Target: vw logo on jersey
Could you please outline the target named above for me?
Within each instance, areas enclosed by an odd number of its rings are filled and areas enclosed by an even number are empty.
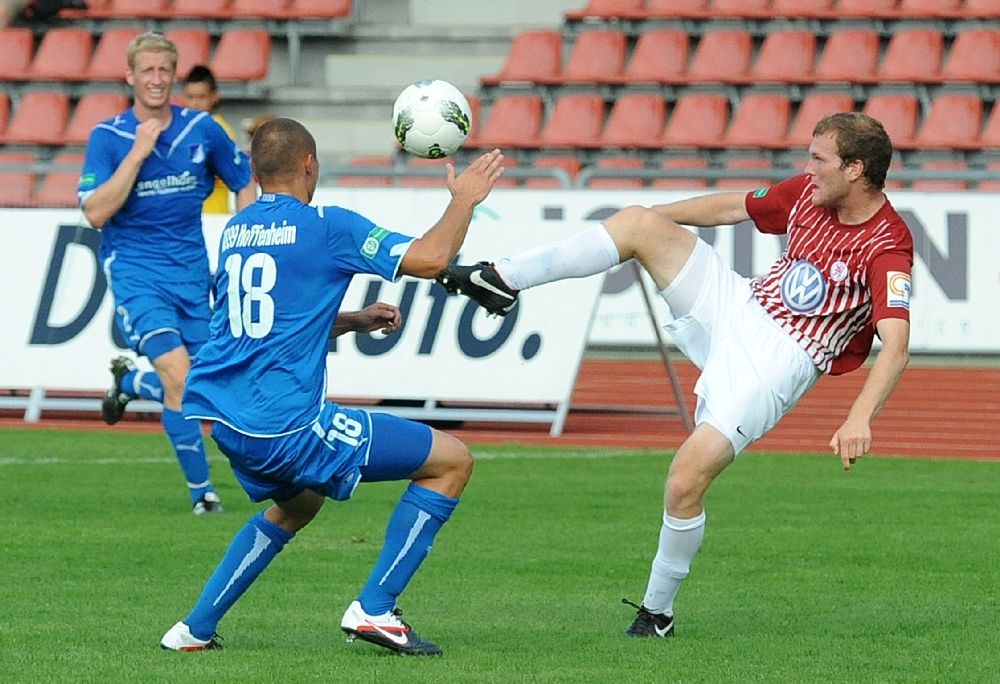
[[[794,312],[800,314],[809,313],[818,309],[826,297],[827,285],[822,272],[813,264],[805,260],[798,260],[781,278],[781,296],[786,306]]]

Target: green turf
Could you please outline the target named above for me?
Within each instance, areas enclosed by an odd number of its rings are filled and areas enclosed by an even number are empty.
[[[186,613],[231,537],[254,510],[236,486],[224,460],[212,451],[213,470],[228,512],[199,520],[189,513],[179,474],[161,435],[8,429],[0,432],[0,485],[5,530],[0,539],[0,682],[16,682],[550,682],[986,682],[998,680],[1000,593],[1000,463],[866,458],[848,475],[831,456],[749,455],[730,468],[709,492],[707,537],[677,604],[677,639],[631,641],[620,636],[633,614],[619,599],[641,600],[659,526],[661,486],[669,458],[665,453],[477,446],[477,469],[462,503],[399,605],[419,632],[443,645],[444,658],[403,659],[363,643],[345,644],[338,622],[377,554],[384,524],[404,484],[363,485],[350,503],[329,503],[316,521],[292,542],[220,626],[226,650],[196,654],[165,653],[156,646],[163,631]]]

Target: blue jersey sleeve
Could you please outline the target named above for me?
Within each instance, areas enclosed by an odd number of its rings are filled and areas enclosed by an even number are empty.
[[[379,226],[360,214],[344,208],[331,206],[322,208],[328,227],[328,246],[338,269],[348,274],[363,273],[377,275],[389,281],[395,281],[399,276],[399,265],[414,238],[406,235],[388,230]]]
[[[220,177],[233,192],[238,192],[247,186],[251,180],[251,170],[248,156],[217,122],[210,117],[206,117],[201,124],[205,127],[209,153],[209,165],[215,176]]]

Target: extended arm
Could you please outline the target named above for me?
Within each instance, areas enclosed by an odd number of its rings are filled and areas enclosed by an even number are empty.
[[[153,149],[160,132],[164,129],[163,122],[153,117],[137,125],[133,146],[122,162],[108,180],[92,192],[87,198],[83,208],[86,218],[93,227],[99,229],[123,206],[134,186],[142,165]]]
[[[666,204],[656,205],[650,208],[681,225],[700,227],[711,227],[723,225],[735,225],[750,218],[745,206],[745,192],[723,192],[690,198]]]
[[[339,313],[330,332],[330,340],[349,332],[366,333],[381,329],[382,334],[390,334],[398,329],[402,321],[402,315],[399,309],[392,305],[380,302],[376,302],[360,311]]]
[[[830,446],[834,453],[840,456],[844,470],[849,470],[854,462],[869,451],[872,441],[871,422],[893,391],[908,363],[909,322],[903,319],[887,318],[879,321],[875,326],[882,341],[882,347],[860,392],[853,403],[847,417],[831,439]]]

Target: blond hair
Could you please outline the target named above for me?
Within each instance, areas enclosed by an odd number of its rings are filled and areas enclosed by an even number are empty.
[[[169,52],[172,64],[176,71],[179,55],[178,49],[175,43],[167,38],[162,34],[151,31],[139,35],[130,42],[127,52],[127,62],[130,69],[134,69],[136,61],[136,56],[141,52]]]

